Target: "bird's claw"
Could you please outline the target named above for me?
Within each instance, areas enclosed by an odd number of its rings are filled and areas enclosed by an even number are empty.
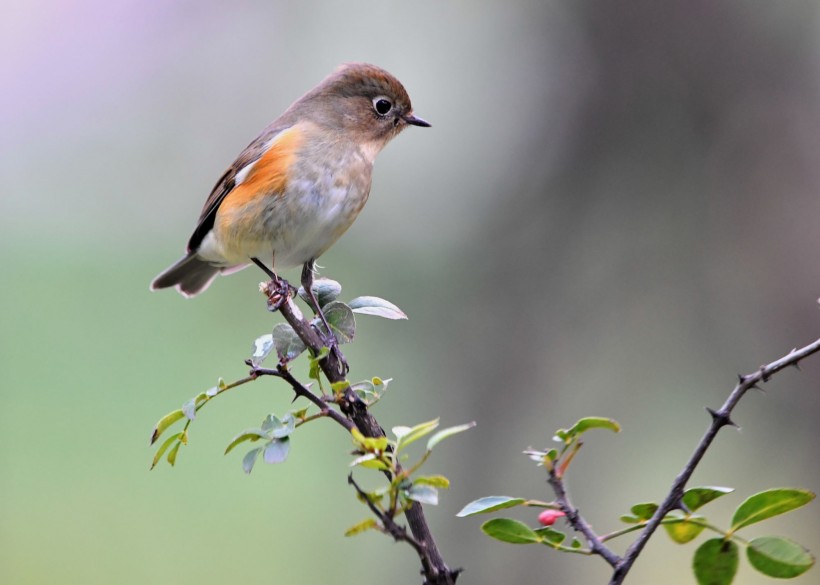
[[[288,301],[290,297],[294,294],[296,289],[284,279],[278,277],[260,285],[260,289],[268,297],[267,307],[269,311],[274,312],[280,309],[283,304]]]

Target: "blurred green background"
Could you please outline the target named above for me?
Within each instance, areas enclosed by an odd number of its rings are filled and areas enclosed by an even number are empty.
[[[721,404],[741,372],[749,372],[820,335],[820,225],[820,16],[816,2],[590,1],[251,2],[102,0],[6,2],[0,24],[0,255],[2,259],[0,362],[0,582],[12,584],[419,583],[412,551],[374,533],[344,540],[343,530],[366,516],[346,484],[349,441],[333,424],[315,424],[296,436],[288,463],[242,474],[239,453],[220,454],[233,434],[289,407],[288,388],[267,379],[234,391],[201,413],[177,464],[150,472],[149,432],[156,420],[217,380],[242,377],[252,340],[276,323],[255,290],[261,274],[251,269],[222,280],[196,300],[147,291],[150,279],[178,257],[213,181],[260,129],[343,61],[370,61],[401,78],[431,130],[410,129],[386,149],[377,163],[371,200],[354,227],[319,263],[345,286],[344,298],[370,293],[391,299],[409,314],[407,323],[360,317],[357,341],[346,350],[353,378],[394,377],[390,391],[375,413],[386,427],[440,417],[446,426],[476,419],[478,428],[444,443],[427,466],[454,482],[428,517],[449,564],[466,567],[463,583],[605,583],[609,573],[602,561],[495,543],[479,532],[481,518],[453,518],[468,501],[491,493],[549,499],[542,472],[519,454],[526,446],[548,446],[552,431],[585,415],[612,416],[625,425],[621,435],[591,434],[568,482],[573,499],[599,532],[612,531],[631,503],[660,499],[708,424],[703,408]],[[735,415],[743,430],[724,432],[695,475],[693,484],[736,486],[738,493],[710,506],[714,522],[726,526],[734,506],[756,491],[777,486],[820,487],[820,359],[814,358],[743,400]],[[677,547],[658,536],[635,567],[631,584],[689,584],[692,547]],[[820,508],[815,504],[747,534],[782,534],[820,552]],[[767,583],[743,562],[737,583]],[[817,569],[792,582],[817,583]]]

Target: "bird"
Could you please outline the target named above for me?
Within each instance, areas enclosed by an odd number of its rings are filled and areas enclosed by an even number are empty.
[[[366,63],[348,63],[340,66],[314,88],[301,97],[259,134],[239,155],[217,181],[204,205],[183,257],[158,275],[149,286],[151,290],[174,288],[185,297],[194,297],[207,289],[219,274],[228,275],[253,263],[261,268],[276,282],[281,271],[302,265],[301,282],[316,311],[329,329],[312,290],[315,261],[351,226],[369,198],[374,160],[388,142],[409,126],[430,127],[430,123],[414,114],[409,95],[398,79],[380,67]]]

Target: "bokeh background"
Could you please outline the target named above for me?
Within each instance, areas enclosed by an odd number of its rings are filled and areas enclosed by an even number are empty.
[[[524,447],[548,445],[552,431],[588,414],[614,417],[625,426],[621,435],[591,434],[568,479],[572,497],[600,533],[615,529],[632,503],[660,499],[706,427],[704,407],[722,404],[736,377],[820,335],[820,131],[820,15],[815,2],[673,0],[583,1],[258,2],[97,0],[5,2],[0,21],[0,255],[4,271],[0,288],[0,582],[12,584],[419,583],[412,551],[375,533],[345,540],[343,530],[366,516],[346,484],[349,441],[333,424],[316,424],[297,434],[288,463],[242,474],[239,453],[221,454],[233,434],[289,407],[289,390],[269,379],[234,391],[202,411],[176,466],[149,471],[148,433],[158,418],[218,380],[242,377],[252,340],[276,323],[255,291],[260,275],[251,269],[221,280],[195,301],[147,290],[150,278],[178,257],[213,181],[254,134],[342,61],[370,61],[385,67],[402,79],[431,130],[409,129],[378,160],[371,199],[357,223],[322,260],[323,273],[342,281],[346,298],[370,293],[392,299],[411,316],[406,323],[360,317],[357,341],[346,350],[355,380],[376,375],[395,378],[376,414],[386,427],[440,417],[446,426],[476,419],[477,429],[443,444],[428,465],[454,482],[428,517],[450,565],[466,567],[463,583],[605,583],[609,573],[602,561],[492,542],[478,530],[483,518],[453,518],[465,503],[490,493],[549,499],[542,471],[519,454]],[[742,402],[735,415],[743,430],[723,432],[694,477],[693,484],[735,486],[737,493],[710,506],[714,523],[727,526],[734,507],[755,491],[778,486],[820,487],[820,357],[782,374]],[[676,547],[659,534],[634,568],[631,584],[691,584],[691,547]],[[820,552],[820,507],[816,504],[747,534],[782,534]],[[738,584],[769,584],[742,562]],[[817,569],[793,582],[817,583]]]

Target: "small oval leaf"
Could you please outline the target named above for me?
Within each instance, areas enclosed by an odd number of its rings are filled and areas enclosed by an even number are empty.
[[[339,301],[332,301],[323,308],[323,312],[336,338],[339,343],[347,343],[353,340],[355,332],[355,318],[351,309],[348,305]]]
[[[570,435],[580,435],[588,430],[596,428],[607,429],[617,433],[621,430],[619,423],[612,419],[601,417],[586,417],[577,421],[566,433]]]
[[[684,493],[682,501],[688,510],[693,512],[704,505],[722,496],[734,491],[733,488],[713,486],[707,487],[696,487],[687,489]]]
[[[447,438],[470,429],[476,426],[476,421],[471,421],[473,422],[447,428],[437,432],[428,440],[427,447],[427,451],[431,451],[438,443]]]
[[[551,527],[546,526],[534,530],[535,533],[543,539],[542,542],[547,545],[557,547],[566,539],[566,534]]]
[[[152,462],[150,469],[152,469],[155,467],[166,451],[174,441],[178,441],[184,433],[182,432],[178,432],[168,437],[159,448],[156,453]]]
[[[514,544],[525,544],[540,543],[542,539],[527,525],[517,520],[506,518],[496,518],[485,522],[481,527],[482,531],[489,536],[503,542]]]
[[[267,334],[259,337],[254,341],[253,351],[251,358],[251,362],[254,367],[258,367],[270,353],[274,348],[273,334]]]
[[[764,491],[751,496],[738,507],[733,517],[731,530],[734,532],[743,527],[793,510],[803,506],[815,498],[815,494],[806,490],[787,488],[778,488]]]
[[[439,423],[439,419],[437,417],[436,419],[416,425],[406,432],[402,429],[403,433],[401,437],[397,439],[397,444],[396,451],[398,451],[415,441],[430,433],[438,427]]]
[[[374,529],[378,526],[374,518],[369,518],[349,528],[345,531],[344,536],[348,537],[356,535],[366,531],[370,529]]]
[[[631,511],[634,516],[638,518],[639,521],[645,521],[651,519],[654,514],[658,508],[658,504],[650,502],[648,503],[640,503],[632,506]]]
[[[180,440],[177,443],[175,443],[168,453],[166,460],[171,466],[175,465],[176,458],[180,447],[183,443],[184,440]],[[180,439],[182,439],[182,435],[183,437],[185,433],[181,433]]]
[[[519,506],[527,501],[522,498],[516,498],[505,496],[489,496],[475,500],[464,507],[460,512],[455,515],[458,517],[465,517],[480,514],[488,513],[507,508]]]
[[[372,296],[361,296],[350,301],[348,305],[354,312],[362,314],[372,315],[394,320],[407,319],[407,315],[395,305],[381,298]]]
[[[428,485],[436,488],[443,489],[448,489],[450,485],[449,479],[442,475],[435,475],[431,476],[423,476],[419,477],[414,480],[414,485]]]
[[[801,575],[814,565],[815,559],[809,552],[799,544],[781,537],[760,537],[752,540],[749,544],[747,550],[747,556],[751,565],[760,572],[770,577],[779,578],[791,578]]]
[[[290,445],[290,441],[288,437],[273,440],[264,447],[263,458],[266,463],[271,464],[281,463],[286,460],[289,452]]]
[[[694,522],[691,520],[704,520],[703,516],[692,516],[690,517],[684,517],[678,522],[672,522],[666,523],[666,518],[664,521],[664,526],[670,538],[675,542],[679,544],[685,544],[692,541],[702,532],[705,527],[701,522]]]
[[[693,559],[693,568],[695,576],[699,585],[730,585],[737,571],[739,560],[738,546],[732,541],[715,538],[705,541],[697,550]]]
[[[437,505],[438,503],[438,490],[432,486],[426,485],[414,484],[404,493],[408,499],[416,501],[422,504]]]
[[[236,446],[246,441],[255,441],[263,438],[267,438],[265,432],[261,429],[248,429],[237,435],[230,443],[227,447],[224,453],[226,455]]]
[[[254,449],[250,451],[243,457],[242,466],[245,473],[251,473],[259,454],[262,449],[261,447]]]
[[[341,292],[342,288],[339,282],[325,277],[315,278],[312,287],[311,287],[321,308],[338,297]],[[309,303],[309,299],[304,288],[300,286],[298,290],[298,295],[307,303]]]
[[[160,419],[153,430],[151,440],[151,444],[155,443],[158,438],[162,435],[165,430],[173,424],[185,416],[182,408],[169,413]]]
[[[280,361],[287,362],[291,361],[307,349],[304,344],[290,325],[286,323],[279,323],[274,326],[272,334],[273,343]]]

